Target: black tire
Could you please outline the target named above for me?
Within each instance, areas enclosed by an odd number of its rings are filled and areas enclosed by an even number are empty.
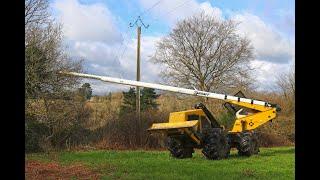
[[[185,147],[183,142],[180,140],[175,138],[169,137],[167,139],[167,147],[170,152],[172,157],[179,158],[179,159],[188,158],[192,158],[192,154],[194,151],[195,150],[191,147]]]
[[[238,150],[238,154],[241,156],[248,156],[248,157],[254,154],[258,154],[259,153],[259,149],[258,138],[256,134],[257,133],[251,132],[244,132],[240,134],[240,140],[239,144],[237,148]]]
[[[223,159],[228,157],[230,153],[230,147],[227,140],[226,136],[224,135],[222,130],[219,128],[215,128],[211,130],[210,130],[204,139],[204,146],[202,150],[202,152],[207,159],[214,160]]]

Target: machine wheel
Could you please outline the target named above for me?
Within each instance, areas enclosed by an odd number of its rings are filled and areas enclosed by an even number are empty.
[[[238,152],[238,154],[241,156],[250,156],[254,154],[258,154],[259,151],[258,138],[256,134],[257,133],[251,132],[245,132],[241,134],[240,135],[240,140],[238,148],[237,146]]]
[[[215,160],[220,159],[226,158],[229,156],[230,152],[230,148],[226,137],[223,133],[223,132],[220,128],[216,128],[211,130],[210,130],[207,135],[204,139],[204,146],[202,152],[207,159]]]
[[[167,140],[167,147],[173,157],[181,159],[184,158],[191,158],[194,151],[194,149],[190,147],[184,147],[183,141],[182,143],[181,140],[175,139],[177,138],[168,137]]]

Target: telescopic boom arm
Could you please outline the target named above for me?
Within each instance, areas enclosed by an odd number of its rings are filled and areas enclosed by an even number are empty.
[[[243,98],[222,94],[215,93],[189,89],[176,87],[165,85],[136,81],[117,78],[87,74],[72,72],[61,72],[61,74],[93,79],[99,80],[112,83],[143,87],[156,89],[179,93],[192,95],[205,97],[223,100],[232,104],[251,109],[257,112],[249,115],[238,117],[235,121],[235,123],[230,132],[231,133],[235,133],[242,132],[246,130],[253,130],[264,124],[269,121],[270,121],[276,117],[276,112],[281,110],[277,105],[262,101],[253,99]],[[213,118],[210,122],[216,122]]]
[[[268,107],[272,107],[275,105],[263,101],[245,98],[242,98],[234,96],[202,91],[189,89],[176,87],[165,85],[157,84],[153,83],[149,83],[137,81],[110,77],[105,76],[101,76],[88,74],[72,72],[60,72],[63,74],[76,76],[86,78],[99,80],[112,83],[128,85],[132,86],[136,86],[150,88],[162,90],[174,92],[185,94],[200,96],[205,97],[217,99],[228,101],[236,101],[240,103],[248,103],[254,105],[258,105]]]

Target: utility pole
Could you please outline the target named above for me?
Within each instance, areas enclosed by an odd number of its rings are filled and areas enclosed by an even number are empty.
[[[138,26],[137,29],[137,65],[136,80],[139,81],[140,81],[140,42],[141,30],[141,26]],[[136,86],[136,109],[139,122],[140,122],[140,110],[141,112],[140,103],[140,90],[139,86]]]
[[[130,27],[133,27],[135,24],[137,27],[137,65],[136,80],[139,81],[140,81],[140,48],[141,30],[141,25],[143,25],[146,30],[149,26],[150,25],[145,25],[142,20],[140,16],[138,16],[138,17],[134,23],[129,23]],[[141,105],[140,96],[140,90],[139,86],[136,86],[136,108],[137,116],[140,123],[140,114],[141,108],[140,103]],[[139,22],[141,23],[138,23]]]
[[[139,15],[138,17],[134,23],[133,24],[131,23],[129,24],[131,28],[132,27],[135,25],[137,26],[137,63],[136,80],[139,81],[140,81],[140,48],[141,30],[141,25],[145,26],[143,27],[148,29],[149,25],[146,26],[141,19]],[[137,117],[138,121],[137,124],[140,128],[139,127],[140,131],[142,126],[141,119],[141,102],[140,97],[141,99],[140,92],[140,87],[138,86],[136,86],[136,109]],[[142,137],[139,137],[140,140],[139,140],[141,144]],[[138,25],[138,21],[140,22]]]

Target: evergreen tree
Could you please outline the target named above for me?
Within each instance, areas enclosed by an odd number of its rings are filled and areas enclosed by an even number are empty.
[[[123,94],[123,102],[120,108],[120,115],[131,112],[134,112],[136,109],[136,95],[135,88],[130,88],[128,92],[122,92]]]
[[[158,95],[157,95],[154,89],[150,88],[143,88],[141,91],[141,111],[144,111],[150,109],[155,109],[159,106],[158,105],[156,102],[156,99],[160,96]],[[120,108],[120,112],[121,116],[122,114],[136,111],[136,93],[135,88],[129,88],[131,89],[127,92],[123,92],[124,99],[122,104]]]
[[[149,88],[143,88],[141,91],[141,109],[142,111],[150,109],[157,109],[158,105],[156,102],[156,99],[160,96],[156,94],[155,89]]]
[[[89,100],[92,96],[92,89],[89,83],[84,83],[81,87],[80,89],[79,87],[79,91],[81,94],[82,95],[86,98],[85,99]]]

